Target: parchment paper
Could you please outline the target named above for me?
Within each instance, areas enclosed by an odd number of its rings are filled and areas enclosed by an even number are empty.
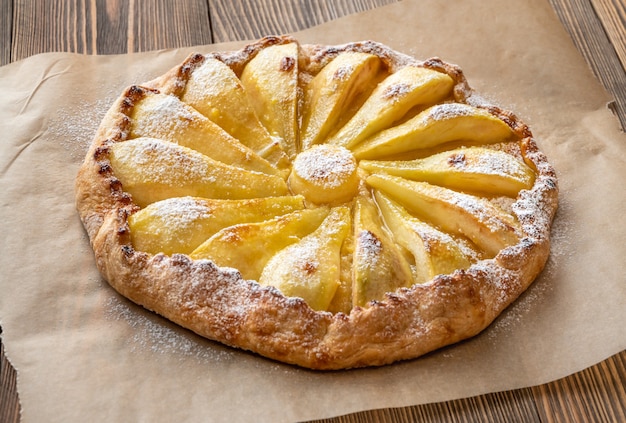
[[[118,296],[97,273],[88,242],[74,208],[73,184],[77,168],[104,112],[125,86],[158,76],[192,52],[240,47],[243,43],[120,56],[90,57],[67,54],[40,55],[0,68],[0,147],[1,243],[0,315],[7,355],[17,370],[24,422],[119,421],[292,421],[328,417],[361,410],[433,402],[541,384],[586,368],[626,348],[626,286],[624,274],[626,227],[622,213],[625,205],[626,139],[606,105],[610,99],[590,73],[546,1],[508,2],[489,0],[441,1],[407,1],[342,19],[296,34],[302,42],[337,43],[371,38],[423,59],[435,55],[462,66],[471,84],[489,98],[515,111],[531,125],[542,149],[548,154],[560,176],[561,202],[553,233],[553,251],[547,267],[535,284],[488,329],[476,338],[415,360],[380,368],[328,373],[306,371],[212,343],[182,329]]]

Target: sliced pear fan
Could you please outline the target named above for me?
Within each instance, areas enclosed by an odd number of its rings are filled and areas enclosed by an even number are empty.
[[[138,138],[110,145],[110,162],[125,190],[131,194],[135,203],[143,208],[151,203],[173,197],[191,196],[210,198],[239,199],[287,195],[288,191],[286,183],[281,177],[245,170],[216,161],[194,150],[166,141],[150,138]]]
[[[405,152],[433,147],[453,141],[462,140],[483,144],[487,144],[505,141],[513,135],[511,128],[504,122],[483,109],[460,103],[445,103],[430,107],[407,121],[392,128],[382,131],[368,139],[354,149],[355,156],[360,159],[367,159],[378,158]]]
[[[383,300],[386,292],[392,292],[401,287],[413,285],[411,267],[396,244],[383,230],[376,206],[370,198],[361,196],[357,199],[354,212],[355,242],[353,261],[353,282],[352,293],[354,305],[363,306],[373,300]]]
[[[188,197],[179,197],[167,199],[154,203],[132,215],[128,219],[133,247],[137,250],[153,254],[162,253],[170,255],[176,253],[189,254],[202,243],[221,229],[240,223],[258,222],[266,220],[304,208],[304,199],[300,196],[283,196],[277,197],[258,198],[246,200],[222,200]]]
[[[339,55],[328,64],[313,78],[304,91],[304,105],[302,113],[302,130],[301,141],[303,150],[307,149],[313,145],[322,142],[337,125],[349,107],[362,92],[372,85],[380,68],[380,58],[371,54],[356,52],[346,52]]]
[[[451,95],[454,82],[450,76],[427,68],[409,65],[390,75],[379,84],[363,105],[349,121],[339,132],[330,138],[327,142],[351,149],[377,132],[386,129],[399,120],[411,109],[419,105],[431,105],[444,99]]]
[[[160,94],[149,94],[135,105],[131,119],[131,138],[150,137],[166,140],[195,150],[213,159],[246,169],[271,174],[278,174],[278,170],[267,161],[235,139],[216,124],[191,107],[172,95]]]
[[[382,215],[396,242],[410,252],[413,256],[415,261],[414,272],[414,283],[423,283],[429,281],[439,274],[449,274],[458,269],[467,269],[470,265],[470,258],[465,255],[460,245],[449,235],[436,229],[413,216],[404,208],[384,194],[376,190],[375,197]]]
[[[412,180],[423,181],[461,191],[481,192],[497,196],[501,195],[513,197],[517,196],[520,190],[531,188],[534,182],[535,174],[533,170],[523,162],[504,152],[480,147],[471,147],[452,150],[430,156],[425,158],[408,161],[361,161],[359,166],[369,172],[376,173],[382,172]]]
[[[207,57],[202,64],[192,72],[181,97],[182,101],[188,104],[217,124],[235,138],[277,167],[284,168],[288,166],[288,158],[277,141],[273,140],[268,132],[259,120],[249,102],[244,88],[234,72],[224,63],[214,58]]]
[[[299,47],[297,43],[289,43],[287,44],[270,46],[262,50],[246,65],[240,79],[248,94],[249,100],[261,122],[268,129],[270,135],[279,139],[284,151],[292,158],[296,155],[297,150],[298,122],[297,118],[298,88],[298,67]]]
[[[327,310],[334,296],[339,284],[342,245],[351,227],[350,218],[350,209],[346,207],[338,207],[332,209],[329,215],[315,231],[298,242],[287,247],[280,251],[269,260],[263,271],[259,280],[259,284],[273,286],[280,290],[285,296],[303,298],[313,310]]]
[[[309,65],[298,42],[286,42],[261,48],[244,66],[232,67],[214,56],[205,56],[189,73],[180,98],[148,89],[135,103],[130,117],[129,140],[108,144],[110,162],[115,175],[140,209],[127,218],[133,249],[151,254],[187,254],[194,260],[210,260],[218,266],[237,269],[243,277],[280,290],[287,297],[301,297],[313,309],[349,313],[353,307],[364,307],[386,299],[386,294],[470,267],[474,261],[494,257],[503,249],[518,242],[522,232],[516,218],[483,197],[516,197],[521,190],[533,188],[536,172],[514,154],[481,145],[518,140],[509,125],[485,109],[453,102],[456,76],[411,63],[392,72],[383,58],[365,52],[341,51],[315,75],[300,73]]]
[[[300,210],[258,223],[244,223],[225,228],[219,231],[193,251],[190,256],[194,259],[209,259],[213,261],[219,266],[232,267],[238,270],[245,279],[258,280],[268,260],[282,249],[298,241],[315,230],[328,214],[328,209],[322,208]]]
[[[491,257],[495,256],[500,250],[519,241],[518,235],[519,224],[513,216],[503,211],[484,199],[422,182],[411,181],[403,178],[384,174],[376,174],[367,177],[367,184],[381,191],[404,206],[408,211],[447,232],[464,236],[468,238]]]

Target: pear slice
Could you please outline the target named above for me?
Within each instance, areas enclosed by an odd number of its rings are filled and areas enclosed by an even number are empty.
[[[292,192],[301,194],[308,200],[316,204],[337,204],[350,201],[358,191],[360,183],[357,163],[350,151],[342,147],[320,144],[300,153],[293,162],[292,171],[288,179],[289,186]]]
[[[445,103],[430,107],[402,124],[383,131],[366,140],[354,149],[355,156],[360,159],[371,159],[414,150],[434,147],[448,142],[461,140],[483,144],[489,144],[506,140],[513,135],[512,129],[504,122],[485,110],[461,103]]]
[[[452,150],[434,155],[421,159],[406,161],[361,161],[359,165],[362,169],[372,173],[378,173],[382,172],[412,180],[422,181],[461,191],[482,192],[497,196],[507,196],[514,197],[523,189],[530,189],[534,183],[535,177],[534,171],[523,162],[504,152],[480,147],[471,147]]]
[[[332,313],[340,313],[349,314],[353,306],[352,297],[352,266],[354,246],[354,231],[349,231],[342,246],[341,253],[341,258],[339,283],[335,292],[335,294],[327,310]]]
[[[354,305],[363,306],[374,300],[383,300],[385,292],[392,292],[401,287],[409,286],[413,284],[412,272],[409,264],[397,246],[382,228],[381,223],[376,206],[370,198],[361,196],[356,200],[354,219],[355,243],[353,261],[353,282],[352,295]]]
[[[299,297],[304,299],[310,307],[316,310],[327,310],[336,292],[340,279],[341,251],[342,245],[350,229],[350,210],[346,207],[332,208],[328,216],[316,230],[298,242],[287,247],[279,252],[269,260],[262,273],[259,281],[261,285],[273,286],[280,290],[286,297]]]
[[[431,280],[438,274],[449,274],[458,269],[467,269],[471,264],[469,258],[464,254],[462,249],[451,236],[421,221],[412,215],[397,203],[379,191],[375,191],[375,197],[386,225],[391,231],[396,242],[410,252],[415,260],[415,283],[423,283]]]
[[[270,219],[262,222],[238,224],[221,230],[203,243],[190,254],[192,259],[209,259],[219,266],[236,268],[245,279],[259,280],[264,267],[271,258],[284,248],[299,241],[304,237],[315,231],[328,214],[328,208],[317,208],[297,211]]]
[[[490,256],[494,257],[500,250],[519,241],[519,224],[514,217],[481,198],[422,182],[411,181],[399,177],[383,174],[375,174],[367,178],[367,184],[387,194],[405,207],[410,212],[437,226],[444,231],[465,236]]]
[[[137,138],[111,145],[109,158],[115,175],[121,182],[125,191],[131,194],[135,203],[141,207],[166,198],[188,196],[212,198],[238,199],[287,195],[288,191],[286,182],[279,176],[245,170],[216,161],[194,150],[166,141],[150,138]]]
[[[302,133],[301,137],[302,149],[306,150],[315,144],[321,143],[337,125],[345,111],[356,98],[374,82],[380,68],[380,59],[375,55],[359,52],[346,52],[339,55],[328,64],[310,81],[305,90],[305,96],[302,117]]]
[[[254,112],[244,88],[234,72],[224,63],[212,57],[207,57],[203,63],[192,72],[181,97],[182,101],[188,104],[217,124],[235,138],[280,169],[288,167],[288,158],[282,149],[278,141],[273,140]]]
[[[216,124],[194,109],[173,95],[156,93],[149,94],[136,104],[132,112],[130,138],[147,137],[157,138],[176,143],[195,150],[213,159],[235,166],[269,174],[278,174],[278,170],[267,161],[245,146],[231,136]]]
[[[446,98],[451,95],[454,82],[451,77],[443,73],[417,66],[408,65],[387,77],[378,85],[363,105],[356,113],[328,142],[351,149],[366,139],[378,132],[388,128],[398,121],[412,108],[419,105],[430,105]]]
[[[249,100],[261,122],[273,137],[278,138],[283,149],[291,159],[296,156],[297,150],[298,122],[297,117],[298,95],[298,70],[299,46],[296,42],[279,45],[274,45],[261,50],[245,67],[240,78],[242,84],[247,92]]]
[[[177,197],[164,200],[154,203],[132,215],[128,218],[132,244],[136,250],[156,254],[160,252],[169,255],[176,253],[189,254],[203,242],[220,230],[239,223],[260,222],[304,208],[304,198],[300,196],[282,196],[250,199],[246,200],[221,200],[192,197]]]

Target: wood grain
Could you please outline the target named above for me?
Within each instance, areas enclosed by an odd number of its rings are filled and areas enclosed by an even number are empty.
[[[626,28],[626,2],[616,2],[604,0],[591,0],[597,14],[602,23],[606,33],[620,60],[622,67],[626,69],[626,31],[623,30]]]
[[[0,66],[38,53],[58,51],[92,54],[117,54],[257,38],[266,34],[294,32],[347,15],[392,3],[399,0],[190,0],[183,2],[172,0],[0,0]],[[462,422],[505,421],[528,422],[588,421],[592,415],[595,421],[626,421],[626,350],[596,365],[563,379],[539,386],[426,405],[361,412],[317,422],[392,422],[405,421]],[[616,98],[613,109],[626,129],[626,9],[623,0],[548,0],[552,6],[571,38],[598,78]],[[4,347],[0,341],[0,422],[19,422],[19,408],[15,372],[4,356]]]
[[[89,54],[95,54],[94,41],[95,26],[92,21],[92,2],[78,4],[77,0],[67,2],[55,0],[53,1],[14,1],[13,6],[13,28],[11,44],[11,62],[39,53],[59,51],[70,52],[83,52]]]
[[[17,376],[15,370],[5,357],[4,346],[0,337],[0,422],[5,423],[13,423],[19,421],[20,407],[16,385],[16,380]]]
[[[214,42],[211,31],[211,25],[209,17],[209,5],[206,0],[187,0],[183,2],[176,0],[162,0],[134,1],[130,1],[132,9],[128,16],[135,17],[129,26],[128,37],[128,52],[136,52],[210,44]]]
[[[619,55],[626,55],[626,48],[624,41],[626,34],[624,22],[625,18],[624,3],[620,0],[549,0],[572,40],[591,68],[594,74],[602,84],[614,97],[615,101],[609,105],[613,112],[619,119],[622,129],[626,131],[626,72],[623,58],[621,62]],[[596,7],[600,10],[601,14],[596,13]]]
[[[626,416],[626,354],[626,350],[596,365],[568,377],[546,384],[534,387],[495,393],[445,402],[397,408],[366,411],[328,419],[315,420],[310,423],[327,423],[422,422],[559,422],[626,422]]]
[[[120,54],[205,44],[212,44],[211,27],[209,20],[208,3],[204,0],[187,0],[183,2],[172,0],[133,0],[117,2],[101,0],[37,0],[33,1],[16,1],[14,5],[14,34],[11,43],[10,63],[38,53],[60,51],[87,54]],[[3,6],[12,4],[9,0],[1,0]]]
[[[12,19],[12,0],[0,0],[0,65],[10,63],[11,45]]]
[[[256,39],[266,35],[291,33],[351,14],[368,10],[399,1],[397,0],[346,0],[326,1],[304,0],[210,0],[210,14],[215,42],[235,41],[249,39]]]

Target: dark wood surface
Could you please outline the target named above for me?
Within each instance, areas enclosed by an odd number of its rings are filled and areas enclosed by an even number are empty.
[[[94,1],[66,0],[0,0],[0,66],[43,52],[72,52],[88,54],[106,54],[127,53],[258,38],[269,33],[281,33],[298,31],[339,17],[393,3],[397,0],[191,0],[182,2],[174,0]],[[626,350],[598,364],[568,377],[539,386],[426,405],[368,411],[320,421],[325,422],[351,422],[445,421],[450,422],[514,421],[518,422],[589,421],[626,422]],[[625,129],[626,124],[626,5],[623,0],[547,0],[550,4],[598,79],[616,99],[610,106]],[[16,374],[4,356],[4,346],[0,343],[0,422],[19,422],[19,400],[16,388]]]

